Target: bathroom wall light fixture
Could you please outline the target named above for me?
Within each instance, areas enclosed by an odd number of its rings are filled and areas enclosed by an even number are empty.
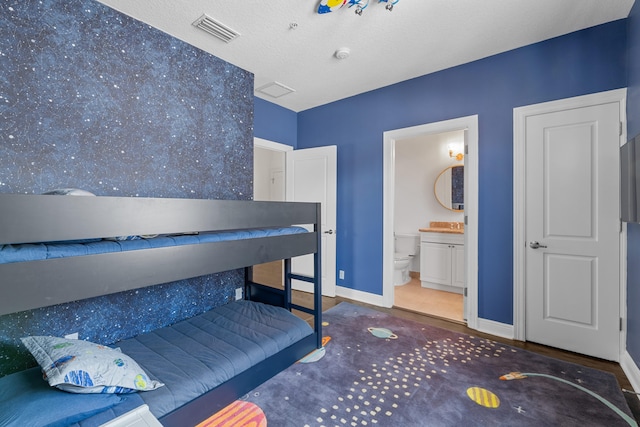
[[[458,161],[462,161],[464,157],[463,149],[464,145],[460,143],[451,143],[448,145],[449,155],[451,158],[455,158]]]

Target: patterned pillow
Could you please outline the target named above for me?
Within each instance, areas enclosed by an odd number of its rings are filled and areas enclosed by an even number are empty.
[[[157,381],[151,380],[143,370],[133,359],[116,349],[86,341],[42,336],[29,336],[21,340],[38,362],[49,385],[54,386],[62,390],[74,393],[127,393],[152,390],[165,385]]]

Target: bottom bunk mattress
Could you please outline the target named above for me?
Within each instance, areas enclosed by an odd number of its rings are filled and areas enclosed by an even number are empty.
[[[303,320],[282,308],[249,301],[236,301],[187,320],[117,343],[123,353],[127,354],[139,363],[151,377],[166,385],[150,392],[141,392],[140,396],[149,406],[153,415],[159,418],[221,384],[258,363],[299,341],[313,332],[310,326]]]
[[[146,402],[155,417],[160,418],[277,353],[285,349],[313,333],[311,327],[303,320],[283,308],[244,300],[230,303],[173,325],[118,342],[114,345],[139,364],[152,380],[157,380],[165,385],[154,390],[120,395],[122,402],[73,425],[88,426],[98,426]],[[28,370],[0,379],[0,384],[14,376],[16,380],[21,377],[33,379]],[[71,394],[57,390],[68,398],[88,399],[86,394]],[[46,411],[47,407],[39,406],[40,411]],[[39,382],[35,381],[35,385],[42,386]]]

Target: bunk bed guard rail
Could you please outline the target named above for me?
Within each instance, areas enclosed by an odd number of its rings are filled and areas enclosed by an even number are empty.
[[[0,245],[7,244],[77,240],[117,236],[190,233],[313,224],[313,232],[301,234],[148,249],[8,264],[0,264],[1,291],[6,297],[0,298],[0,315],[159,284],[313,253],[318,274],[320,262],[319,238],[320,208],[319,203],[273,202],[186,199],[31,195],[0,194]]]

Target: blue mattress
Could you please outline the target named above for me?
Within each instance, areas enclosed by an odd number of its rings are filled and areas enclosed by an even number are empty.
[[[99,425],[144,403],[148,405],[152,413],[158,418],[185,404],[267,358],[312,334],[312,329],[305,321],[282,308],[249,301],[236,301],[187,320],[114,344],[126,354],[136,360],[151,377],[162,382],[166,385],[153,391],[127,395],[124,402],[77,425],[84,427]]]
[[[131,240],[104,240],[100,239],[78,243],[59,242],[53,243],[11,244],[0,245],[0,264],[40,260],[115,252],[194,244],[277,236],[293,234],[306,233],[306,228],[295,227],[284,227],[230,231],[172,236],[163,236],[147,239],[138,238]]]

